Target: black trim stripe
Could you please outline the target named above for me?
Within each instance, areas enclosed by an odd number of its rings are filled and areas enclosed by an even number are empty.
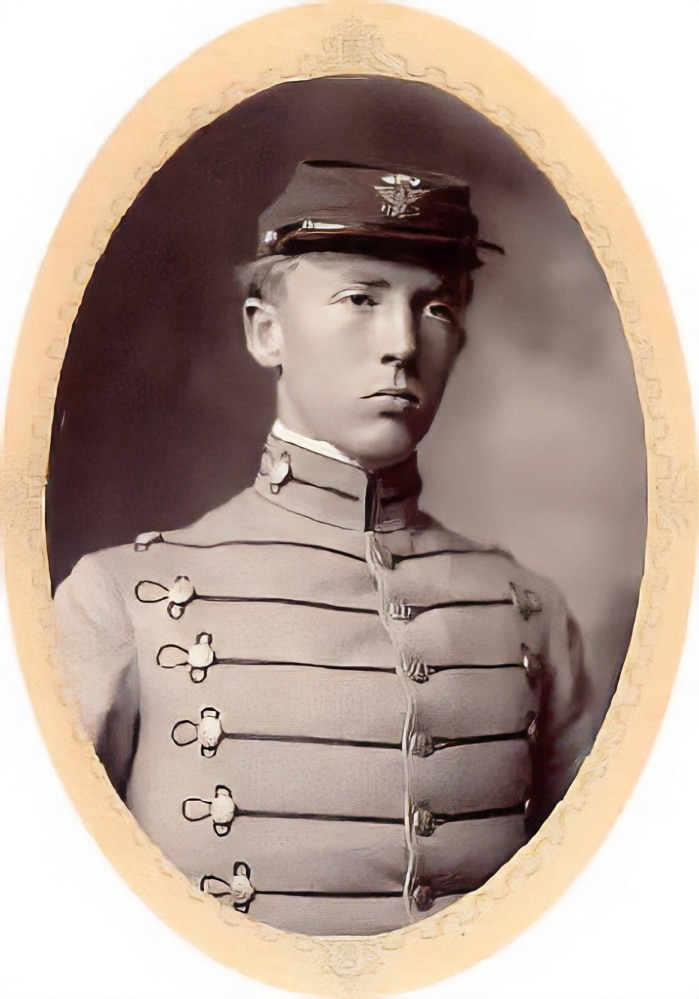
[[[277,546],[302,548],[326,552],[355,560],[363,563],[367,560],[363,556],[326,546],[316,544],[279,540],[234,540],[204,545],[163,540],[163,544],[171,546],[192,549],[208,550],[217,548],[239,546],[260,547]]]
[[[325,552],[365,563],[364,556],[327,546],[316,544],[284,540],[250,540],[246,539],[222,541],[210,544],[198,544],[168,540],[164,538],[159,542],[152,542],[152,544],[158,543],[173,547],[207,550],[225,547],[245,546],[252,547],[266,547],[271,546],[294,547]],[[509,553],[496,549],[469,548],[471,549],[444,548],[431,551],[405,554],[391,553],[394,563],[398,564],[402,562],[435,557],[443,555],[496,554],[511,559]]]
[[[288,598],[266,597],[252,597],[209,595],[195,593],[191,601],[199,600],[207,602],[240,603],[257,603],[312,607],[318,609],[349,613],[367,614],[378,616],[380,612],[374,608],[351,607],[315,601]]]
[[[266,741],[316,745],[348,746],[356,748],[372,748],[401,750],[403,745],[399,742],[394,743],[366,740],[338,739],[308,736],[270,735],[243,733],[225,733],[223,738],[241,741]]]
[[[360,502],[360,497],[343,491],[334,487],[325,486],[297,478],[293,473],[288,481],[292,481],[298,484],[322,490],[323,491],[331,493],[341,498],[356,502]]]
[[[441,750],[460,746],[509,741],[523,740],[527,738],[528,734],[527,728],[515,732],[497,733],[488,735],[472,736],[450,739],[441,739],[437,738],[433,740],[433,747],[435,752]]]
[[[286,819],[331,822],[364,823],[387,825],[405,825],[405,816],[395,817],[341,815],[328,813],[314,813],[275,811],[248,809],[237,807],[235,815],[236,819],[240,817],[275,819]],[[437,826],[454,822],[478,820],[502,817],[525,813],[525,802],[520,802],[515,805],[506,807],[476,810],[454,814],[434,813],[433,818]]]
[[[513,806],[472,811],[447,815],[436,814],[433,816],[437,825],[441,825],[454,822],[479,820],[510,816],[519,814],[524,815],[525,811],[525,802],[520,802]]]
[[[445,601],[425,606],[409,605],[411,613],[411,619],[429,611],[458,607],[488,606],[507,605],[512,606],[513,602],[511,596],[506,598],[476,600],[463,600]]]
[[[305,890],[288,891],[278,890],[267,890],[255,889],[254,896],[260,896],[264,895],[275,896],[304,897],[311,898],[335,898],[352,899],[385,898],[392,897],[399,898],[403,897],[403,891],[367,892],[329,892]]]
[[[524,669],[523,662],[505,662],[507,663],[479,664],[469,664],[467,663],[455,664],[431,665],[427,667],[431,673],[437,673],[452,670],[468,669],[477,670],[508,669],[515,668]]]
[[[256,896],[274,896],[312,898],[332,898],[352,900],[369,899],[400,898],[404,897],[404,891],[400,890],[377,892],[342,892],[303,890],[283,890],[254,888],[254,892],[249,901],[245,903],[245,912]],[[461,888],[453,887],[447,888],[438,888],[432,889],[432,897],[436,899],[441,898],[462,896],[473,891],[473,886]],[[230,890],[213,891],[202,886],[201,890],[217,899],[224,898],[231,895]],[[207,875],[201,881],[216,877],[212,875]],[[241,904],[240,909],[244,909]]]
[[[216,658],[214,665],[267,666],[293,666],[344,671],[349,672],[363,672],[396,674],[396,667],[376,667],[360,665],[348,665],[301,662],[297,661],[227,658]]]
[[[404,817],[357,816],[320,813],[289,812],[277,811],[252,810],[237,807],[236,817],[295,819],[312,821],[366,823],[404,826]]]
[[[380,612],[377,608],[354,607],[317,601],[278,597],[246,597],[234,595],[224,595],[202,594],[195,590],[193,594],[182,606],[197,601],[220,603],[239,603],[272,604],[309,607],[321,610],[326,610],[345,613],[364,614],[379,616]],[[413,620],[426,612],[454,607],[462,607],[512,605],[513,601],[509,598],[446,601],[424,606],[411,604],[405,604],[408,615],[406,621]],[[161,586],[164,591],[162,596],[153,600],[144,600],[136,594],[140,602],[153,603],[161,602],[169,596],[169,592],[164,585],[150,580],[142,580],[139,584],[146,582]]]
[[[223,739],[238,741],[280,742],[298,744],[338,746],[346,746],[356,748],[371,748],[401,751],[403,747],[401,742],[390,742],[366,740],[342,739],[297,735],[272,735],[235,732],[237,733],[223,733]],[[432,742],[432,751],[437,752],[444,749],[456,748],[462,746],[527,739],[528,733],[527,728],[513,732],[499,733],[448,739],[435,737]]]
[[[394,563],[399,563],[405,561],[422,559],[445,555],[484,554],[497,554],[509,557],[506,553],[496,549],[490,549],[484,550],[479,548],[465,549],[459,549],[445,548],[432,551],[406,554],[407,555],[393,554]]]
[[[212,665],[265,666],[287,666],[334,670],[349,672],[364,672],[379,673],[395,675],[399,671],[399,666],[370,666],[350,664],[334,664],[293,661],[227,657],[216,657]],[[478,670],[521,669],[525,668],[522,662],[509,662],[490,664],[458,664],[426,665],[430,675],[451,670]]]

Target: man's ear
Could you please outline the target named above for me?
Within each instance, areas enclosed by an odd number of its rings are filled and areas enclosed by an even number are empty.
[[[247,348],[251,355],[263,367],[278,367],[282,365],[283,342],[283,336],[277,310],[274,305],[257,298],[247,298],[244,304],[244,324]]]

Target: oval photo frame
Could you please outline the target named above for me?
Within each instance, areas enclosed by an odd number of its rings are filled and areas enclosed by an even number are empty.
[[[414,988],[455,972],[502,945],[554,899],[603,838],[626,797],[649,750],[674,673],[688,598],[694,535],[693,473],[690,418],[681,362],[664,293],[642,235],[618,186],[580,131],[540,85],[485,42],[434,19],[404,10],[365,5],[350,18],[331,8],[289,11],[234,31],[191,58],[161,83],[115,133],[76,195],[51,248],[27,319],[14,379],[9,421],[10,473],[15,483],[31,483],[36,502],[13,504],[7,542],[11,598],[24,663],[38,715],[57,766],[91,831],[117,868],[164,919],[203,950],[264,981],[308,991],[335,991],[351,976],[368,992]],[[390,935],[388,943],[370,937],[350,944],[329,939],[297,938],[236,917],[222,922],[217,909],[192,892],[140,832],[125,809],[116,808],[88,746],[78,744],[66,714],[50,660],[50,631],[37,635],[35,623],[50,607],[40,502],[47,461],[52,399],[45,387],[56,384],[69,329],[85,285],[116,224],[153,173],[192,133],[243,99],[280,81],[348,73],[367,73],[422,81],[460,97],[514,138],[529,157],[547,175],[579,221],[614,293],[632,354],[646,427],[650,501],[646,569],[633,638],[616,694],[593,751],[562,806],[525,848],[486,885],[433,920]],[[284,973],[269,972],[271,945]],[[28,554],[24,538],[38,534],[42,541]],[[29,407],[34,421],[30,433],[21,420]],[[466,933],[469,946],[462,951],[453,944]],[[461,82],[464,61],[470,66],[469,84]],[[236,957],[230,962],[231,934],[236,934]],[[34,364],[43,357],[39,386]],[[111,219],[104,219],[104,204],[112,205]]]

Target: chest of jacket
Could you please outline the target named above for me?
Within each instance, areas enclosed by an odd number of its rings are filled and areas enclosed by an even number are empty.
[[[138,747],[129,782],[128,803],[143,827],[177,865],[195,880],[211,876],[228,882],[235,864],[247,864],[256,892],[250,913],[304,932],[331,932],[332,914],[314,905],[311,923],[297,896],[316,893],[326,908],[336,899],[363,900],[357,932],[377,932],[405,921],[406,880],[410,878],[409,905],[421,889],[424,908],[478,886],[524,843],[524,814],[532,780],[530,751],[540,696],[530,662],[540,640],[541,613],[523,614],[509,581],[485,554],[461,552],[411,558],[401,534],[377,539],[339,537],[335,547],[296,543],[223,545],[210,548],[158,545],[138,556],[127,588],[138,660],[140,716]]]

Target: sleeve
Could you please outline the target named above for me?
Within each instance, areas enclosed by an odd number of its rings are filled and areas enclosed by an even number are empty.
[[[68,696],[77,703],[83,726],[118,793],[124,797],[136,744],[138,725],[138,686],[133,632],[120,589],[105,564],[104,552],[83,556],[70,575],[57,589],[54,602],[57,643],[57,660],[63,676]]]
[[[557,590],[551,589],[549,596],[550,616],[543,654],[542,697],[534,760],[534,781],[533,796],[535,804],[532,832],[536,830],[566,793],[594,741],[592,710],[592,686],[584,663],[583,644],[579,626],[570,613],[563,598]]]

